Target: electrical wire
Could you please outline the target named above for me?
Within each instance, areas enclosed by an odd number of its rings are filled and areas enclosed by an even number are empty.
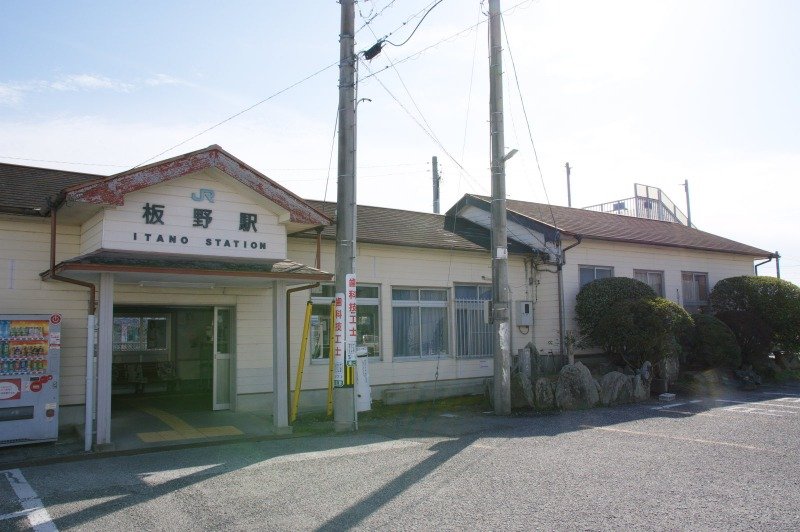
[[[333,131],[332,140],[329,159],[329,164],[327,169],[327,173],[325,185],[325,190],[323,198],[323,201],[327,201],[327,195],[331,172],[333,155],[335,146],[335,142],[337,137],[338,127],[339,110],[337,106],[337,109]]]
[[[192,136],[182,141],[138,164],[129,169],[132,170],[146,164],[151,161],[187,143],[249,111],[307,81],[335,66],[339,65],[339,60],[324,67],[301,79],[277,91],[269,96],[234,114],[215,124]]]
[[[546,187],[537,151],[535,147],[531,127],[520,86],[519,79],[506,27],[502,13],[500,15],[503,31],[512,65],[516,85],[527,128],[528,133],[534,155],[545,197],[555,229],[558,229],[558,227]]]
[[[86,166],[109,167],[127,168],[127,165],[93,163],[50,160],[37,159],[21,157],[9,156],[0,155],[0,159],[5,159],[26,161],[37,162],[63,164],[77,165]]]
[[[378,76],[375,78],[381,86],[403,110],[434,142],[445,154],[453,162],[465,173],[465,175],[472,179],[477,186],[476,188],[480,190],[486,190],[464,167],[459,161],[457,161],[432,132],[427,129],[403,104],[388,88]],[[368,70],[372,72],[368,64],[368,63],[361,61]]]
[[[425,19],[432,10],[445,0],[437,0],[425,13],[420,20],[417,25],[407,39],[400,44],[396,44],[388,40],[389,39],[385,37],[384,42],[392,45],[396,47],[400,47],[404,45],[409,42],[420,26]]]
[[[432,49],[437,47],[443,43],[450,41],[474,29],[487,22],[485,19],[475,24],[467,27],[409,55],[400,60],[394,62],[395,66],[410,60],[415,59]],[[538,0],[523,0],[501,12],[510,14],[519,9],[525,9]],[[391,67],[387,65],[379,70],[371,71],[370,75],[362,77],[361,82]]]
[[[357,34],[366,27],[374,20],[381,16],[383,12],[394,4],[396,0],[392,0],[375,14],[365,18],[361,12],[359,8],[359,13],[365,20],[364,24],[355,31],[355,34]]]
[[[404,81],[398,69],[394,65],[391,59],[385,51],[384,53],[386,58],[393,69],[410,100],[420,117],[434,137],[437,143],[441,144],[440,140],[435,134],[432,127],[425,117]],[[370,31],[377,40],[377,37],[370,26]]]

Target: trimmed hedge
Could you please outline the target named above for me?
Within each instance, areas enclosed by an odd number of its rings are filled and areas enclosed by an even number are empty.
[[[743,311],[753,313],[766,323],[771,330],[772,349],[779,348],[794,352],[800,351],[800,288],[792,283],[781,279],[770,277],[741,276],[721,280],[715,286],[710,295],[710,302],[715,313],[730,311]]]
[[[650,286],[640,281],[631,278],[621,277],[612,277],[593,281],[583,286],[576,297],[576,318],[582,334],[598,344],[603,345],[599,338],[595,337],[594,330],[598,323],[610,310],[616,303],[624,301],[645,299],[650,300],[655,299],[657,295]]]
[[[717,313],[716,317],[729,327],[741,349],[742,361],[747,364],[759,366],[766,364],[772,345],[772,331],[766,323],[754,313],[745,311],[729,310]]]
[[[618,357],[629,366],[639,368],[646,360],[654,364],[660,360],[675,353],[677,345],[676,339],[683,338],[692,326],[691,317],[682,307],[667,299],[655,297],[635,300],[625,300],[617,302],[600,318],[592,332],[598,342],[610,355]]]
[[[736,337],[729,327],[722,321],[715,317],[707,314],[694,314],[692,317],[693,325],[686,339],[685,361],[688,366],[695,369],[705,369],[715,367],[726,367],[737,368],[741,365],[742,353]]]

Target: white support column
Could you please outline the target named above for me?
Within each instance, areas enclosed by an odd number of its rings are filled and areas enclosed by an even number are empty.
[[[273,286],[272,315],[273,358],[272,362],[273,376],[273,425],[277,433],[287,433],[292,431],[289,422],[288,385],[286,379],[288,363],[288,354],[286,346],[286,327],[287,323],[286,308],[287,295],[286,290],[287,286],[285,281],[274,281]]]
[[[113,312],[114,290],[114,281],[113,274],[103,272],[100,276],[100,283],[97,368],[96,444],[98,447],[111,445],[111,405],[112,355]]]

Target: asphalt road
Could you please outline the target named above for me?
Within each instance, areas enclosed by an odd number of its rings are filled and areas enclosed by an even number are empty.
[[[797,530],[800,525],[800,387],[743,393],[727,391],[718,397],[664,404],[653,403],[562,414],[499,418],[477,412],[374,422],[355,434],[236,444],[76,462],[12,470],[0,474],[0,530],[28,530],[34,522],[39,530],[309,530],[374,529],[395,530],[563,530],[586,529],[699,530],[716,529]]]

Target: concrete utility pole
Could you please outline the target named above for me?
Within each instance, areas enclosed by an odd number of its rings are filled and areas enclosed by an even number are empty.
[[[567,182],[568,202],[568,207],[571,207],[571,189],[570,178],[571,168],[568,161],[565,163],[566,173]]]
[[[510,357],[509,298],[508,277],[505,172],[505,161],[510,156],[505,156],[503,114],[500,0],[489,0],[490,89],[491,180],[492,196],[491,215],[492,219],[491,240],[492,266],[492,304],[494,371],[494,388],[493,392],[494,412],[499,415],[509,415],[511,410],[510,389]]]
[[[355,67],[356,57],[354,51],[354,29],[355,21],[354,0],[340,0],[341,9],[340,56],[338,139],[338,178],[336,220],[335,281],[335,294],[346,294],[346,275],[355,273],[356,253],[356,150]],[[337,387],[334,391],[334,426],[337,431],[356,430],[356,414],[354,400],[355,388]]]
[[[438,170],[438,159],[435,155],[432,158],[433,192],[433,211],[436,215],[440,213],[440,192],[439,188],[440,178]]]
[[[683,186],[685,187],[686,200],[687,212],[687,226],[692,228],[691,219],[690,199],[689,190],[688,179],[685,179]]]

